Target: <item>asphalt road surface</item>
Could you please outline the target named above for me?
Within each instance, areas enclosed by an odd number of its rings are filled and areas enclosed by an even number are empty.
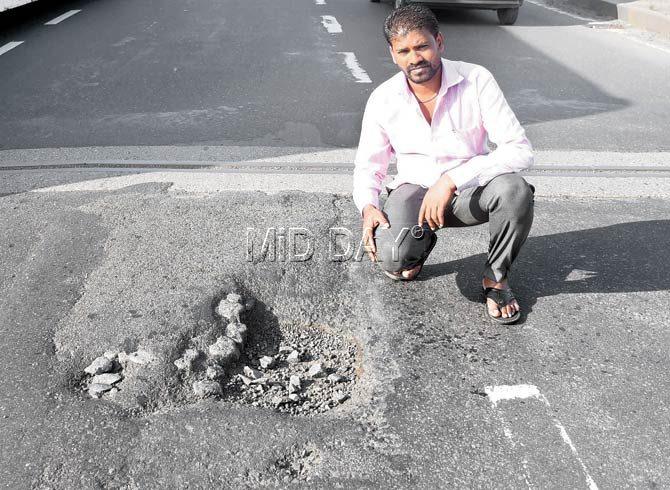
[[[487,228],[443,230],[418,282],[392,283],[366,260],[330,261],[329,228],[344,227],[358,237],[360,221],[350,197],[351,161],[365,101],[372,88],[395,72],[380,30],[390,6],[363,1],[158,2],[96,0],[32,6],[0,17],[0,413],[0,485],[10,488],[300,487],[305,488],[670,488],[669,322],[670,170],[668,123],[670,52],[623,29],[595,27],[587,17],[526,1],[516,26],[499,28],[494,12],[441,12],[448,57],[484,64],[495,74],[538,151],[539,167],[527,176],[537,187],[535,225],[511,277],[525,315],[517,327],[497,327],[486,319],[478,285],[487,241]],[[260,313],[248,322],[252,339],[316,325],[358,343],[357,373],[351,398],[323,414],[297,417],[224,399],[200,401],[177,396],[185,386],[173,363],[188,339],[213,320],[212,301],[234,286],[256,300]],[[150,349],[156,361],[116,398],[92,399],[82,390],[83,370],[94,357],[114,349]],[[306,262],[247,260],[249,228],[257,239],[269,228],[303,227],[311,232],[314,256]]]
[[[157,145],[230,145],[288,147],[354,147],[357,143],[363,104],[374,87],[395,73],[380,27],[391,6],[362,0],[314,1],[187,1],[171,4],[154,0],[98,0],[60,3],[27,10],[28,14],[6,14],[0,19],[0,46],[13,42],[24,42],[0,57],[1,148]],[[525,3],[516,26],[501,28],[493,11],[443,11],[439,16],[447,41],[446,57],[482,64],[493,72],[538,150],[666,151],[670,149],[667,115],[670,110],[670,94],[664,89],[670,76],[670,51],[655,49],[622,35],[621,29],[594,29],[584,17],[559,13],[532,2]],[[54,25],[43,25],[71,10],[81,11]]]

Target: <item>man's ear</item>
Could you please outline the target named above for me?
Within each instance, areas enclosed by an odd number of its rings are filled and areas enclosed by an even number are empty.
[[[391,55],[392,59],[395,64],[397,64],[397,63],[393,50],[392,46],[389,46],[389,51]]]
[[[445,48],[444,38],[441,32],[438,32],[435,37],[436,41],[438,44],[438,49],[440,53],[443,53]]]

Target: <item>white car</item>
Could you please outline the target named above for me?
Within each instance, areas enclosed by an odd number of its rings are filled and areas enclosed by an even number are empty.
[[[432,8],[449,7],[471,8],[478,9],[496,10],[499,21],[501,25],[511,25],[516,22],[520,8],[524,0],[425,0],[393,0],[396,9],[410,3],[420,3]],[[369,0],[376,3],[381,0]]]

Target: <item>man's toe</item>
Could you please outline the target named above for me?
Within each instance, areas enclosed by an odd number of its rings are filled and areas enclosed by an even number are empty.
[[[496,303],[491,301],[488,301],[488,309],[490,314],[494,317],[499,317],[501,316],[501,312],[498,307]]]

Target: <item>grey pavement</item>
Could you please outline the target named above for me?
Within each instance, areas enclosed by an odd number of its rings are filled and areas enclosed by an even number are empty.
[[[666,254],[670,229],[667,200],[538,199],[535,226],[514,272],[513,283],[526,313],[521,325],[505,328],[488,323],[478,289],[486,244],[486,228],[444,230],[418,282],[393,284],[369,261],[331,262],[327,253],[329,227],[342,226],[359,232],[357,213],[348,196],[290,191],[272,194],[227,191],[207,196],[146,184],[108,192],[32,192],[2,197],[2,228],[13,232],[2,235],[2,325],[1,480],[6,487],[140,486],[145,487],[286,485],[276,463],[296,448],[315,447],[320,459],[300,485],[307,487],[525,487],[587,486],[587,475],[601,488],[670,485],[667,457],[670,424],[665,369],[669,340],[666,317],[669,277]],[[179,342],[211,314],[211,299],[234,282],[263,304],[280,325],[324,324],[341,335],[354,335],[360,347],[360,373],[352,399],[333,412],[313,417],[294,417],[224,401],[184,403],[170,395],[178,377],[169,367]],[[149,345],[160,358],[159,381],[144,393],[152,401],[143,410],[129,410],[109,401],[88,399],[76,383],[88,362],[111,347]],[[314,259],[306,262],[246,262],[246,228],[252,226],[257,240],[267,227],[306,226],[314,235]],[[530,384],[545,398],[499,401],[495,407],[485,393],[486,387]],[[571,451],[555,424],[563,426],[576,452]],[[253,323],[252,336],[271,325]]]

